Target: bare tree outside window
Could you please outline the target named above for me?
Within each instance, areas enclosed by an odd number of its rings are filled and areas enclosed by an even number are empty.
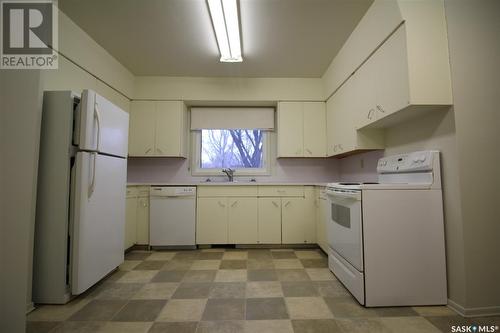
[[[231,168],[235,169],[240,168],[263,168],[263,140],[264,132],[260,130],[248,129],[236,129],[232,130],[220,129],[201,130],[201,169],[207,168],[211,169],[216,168]]]

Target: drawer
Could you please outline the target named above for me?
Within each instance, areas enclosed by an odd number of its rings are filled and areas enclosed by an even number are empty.
[[[210,186],[198,186],[197,193],[198,191],[198,197],[231,197],[235,196],[240,197],[256,197],[258,193],[257,186],[223,186],[214,185]]]
[[[127,198],[136,197],[138,196],[138,188],[135,186],[127,186],[126,191],[126,196]]]
[[[304,186],[259,186],[258,193],[259,197],[304,197]]]
[[[137,195],[140,197],[149,197],[150,190],[150,186],[138,186],[137,189]]]

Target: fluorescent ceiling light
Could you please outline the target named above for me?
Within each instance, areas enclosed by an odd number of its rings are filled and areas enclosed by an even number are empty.
[[[237,0],[207,0],[218,45],[221,56],[220,61],[223,62],[240,62],[242,61],[239,25]]]

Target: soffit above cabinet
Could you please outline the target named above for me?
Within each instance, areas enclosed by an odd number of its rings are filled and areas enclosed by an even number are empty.
[[[353,1],[339,0],[239,0],[243,54],[244,62],[236,64],[220,63],[218,49],[205,0],[150,0],[146,1],[132,0],[59,0],[59,8],[113,56],[136,75],[194,76],[207,77],[320,77],[356,26],[374,0],[357,0]]]

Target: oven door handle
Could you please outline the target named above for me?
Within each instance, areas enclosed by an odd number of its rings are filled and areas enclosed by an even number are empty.
[[[339,198],[348,199],[352,199],[354,200],[361,201],[361,192],[353,193],[344,192],[328,191],[327,189],[326,194],[330,197],[335,198],[335,197]]]

